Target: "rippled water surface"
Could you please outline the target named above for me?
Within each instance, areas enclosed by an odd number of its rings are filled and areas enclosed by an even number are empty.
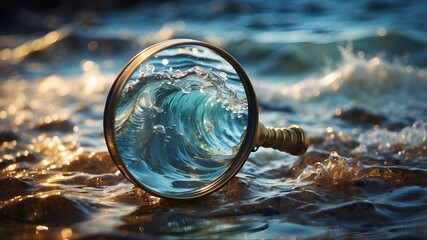
[[[88,239],[102,237],[110,239],[179,238],[212,238],[255,239],[302,238],[423,239],[427,233],[427,47],[427,22],[424,16],[427,5],[424,1],[289,1],[270,1],[243,0],[239,1],[213,1],[202,3],[194,1],[130,4],[130,0],[114,9],[112,4],[101,7],[89,4],[78,7],[64,3],[23,7],[17,3],[1,4],[2,18],[8,20],[0,22],[0,170],[0,236],[7,236],[11,239]],[[308,132],[312,144],[307,153],[298,157],[268,149],[260,149],[252,154],[237,176],[216,193],[193,201],[177,201],[157,198],[136,187],[122,176],[107,152],[102,129],[104,107],[108,92],[115,78],[127,61],[142,49],[161,40],[186,37],[198,39],[220,46],[232,54],[248,72],[257,93],[261,123],[279,127],[297,124]],[[238,127],[225,123],[237,141],[223,145],[221,139],[215,139],[205,147],[231,156],[246,120],[243,113],[222,107],[221,99],[199,91],[200,97],[217,105],[217,110],[233,115]],[[178,140],[180,129],[186,124],[164,124],[158,121],[164,107],[155,105],[146,116],[152,123],[147,131],[161,144]],[[185,67],[178,78],[186,80],[174,85],[138,85],[137,76],[129,91],[136,86],[175,92],[178,98],[184,101],[190,88],[204,88],[191,80],[197,70]],[[217,127],[206,122],[192,125],[207,130]],[[218,78],[234,79],[232,73],[225,71]],[[175,132],[178,136],[167,140],[162,134]],[[152,66],[142,66],[142,75]]]

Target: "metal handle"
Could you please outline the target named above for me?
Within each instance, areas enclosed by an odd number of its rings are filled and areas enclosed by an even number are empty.
[[[287,128],[276,128],[266,127],[261,123],[259,123],[256,136],[255,143],[255,147],[268,147],[294,155],[300,155],[305,153],[309,145],[309,140],[305,133],[302,129],[295,125],[293,125]]]

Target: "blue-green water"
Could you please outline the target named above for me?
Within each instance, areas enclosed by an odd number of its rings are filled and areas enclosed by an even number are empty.
[[[115,115],[111,116],[114,120],[115,145],[122,162],[136,181],[159,195],[179,197],[203,188],[215,180],[229,168],[238,151],[241,140],[248,122],[248,103],[243,83],[230,63],[213,51],[205,47],[197,46],[180,45],[159,52],[142,63],[122,85],[123,90],[119,94]]]
[[[230,2],[168,1],[141,3],[118,8],[108,8],[114,5],[67,4],[55,3],[21,8],[19,3],[2,3],[3,14],[0,31],[0,143],[0,210],[1,236],[8,236],[12,239],[85,238],[100,236],[112,238],[267,238],[310,238],[423,239],[426,233],[427,215],[426,181],[427,157],[426,133],[427,111],[427,21],[425,17],[426,1],[270,1],[243,0]],[[237,176],[216,193],[194,201],[175,201],[156,198],[137,188],[123,177],[107,153],[102,131],[104,104],[113,81],[127,61],[142,49],[154,43],[171,38],[194,38],[220,46],[232,54],[243,66],[252,80],[260,107],[260,121],[268,125],[281,127],[296,124],[306,130],[312,143],[306,154],[298,157],[268,149],[260,149],[251,155]],[[154,123],[149,132],[167,133],[174,131],[173,126]],[[185,98],[186,85],[172,88]],[[228,143],[225,152],[229,153],[235,143]],[[231,112],[223,107],[217,110]]]

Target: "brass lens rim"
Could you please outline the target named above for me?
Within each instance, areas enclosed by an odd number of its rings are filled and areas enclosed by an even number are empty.
[[[104,128],[104,136],[110,156],[123,175],[134,184],[147,192],[159,197],[175,199],[191,199],[201,197],[214,192],[222,187],[233,177],[237,174],[254,148],[254,142],[258,125],[258,107],[256,95],[250,80],[243,68],[228,52],[218,47],[208,43],[196,40],[188,39],[172,39],[158,43],[146,48],[133,57],[125,66],[115,80],[110,90],[105,104],[103,128]],[[126,83],[134,71],[144,62],[159,52],[168,48],[180,45],[196,45],[205,47],[213,50],[231,64],[240,78],[244,87],[248,104],[248,124],[246,128],[245,138],[242,142],[241,146],[228,169],[218,177],[199,189],[189,192],[185,192],[181,195],[172,194],[156,191],[144,185],[144,183],[136,179],[123,163],[121,157],[116,148],[114,129],[115,113],[120,99],[120,95]]]

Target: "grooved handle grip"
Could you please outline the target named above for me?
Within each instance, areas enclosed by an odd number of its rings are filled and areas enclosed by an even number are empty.
[[[256,143],[256,147],[268,147],[282,151],[294,155],[300,155],[305,153],[309,145],[308,138],[305,133],[302,129],[295,125],[291,126],[287,128],[276,128],[266,127],[260,123],[258,127],[257,139]]]

